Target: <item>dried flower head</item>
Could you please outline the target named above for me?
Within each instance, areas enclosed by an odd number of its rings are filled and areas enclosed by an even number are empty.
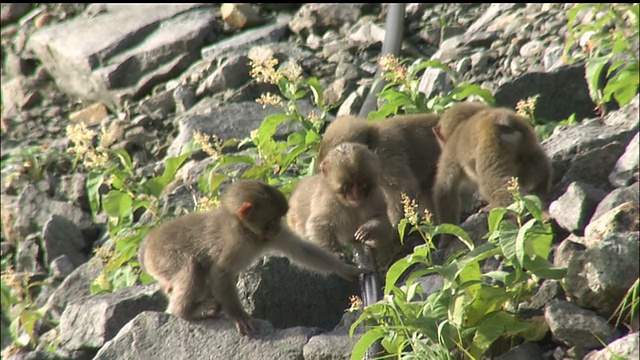
[[[425,209],[423,215],[423,219],[426,223],[430,224],[432,223],[433,215],[428,209]]]
[[[415,200],[408,197],[406,193],[401,193],[401,197],[403,205],[405,218],[409,220],[412,225],[417,226],[417,209],[418,207]]]
[[[220,203],[219,198],[215,197],[212,198],[207,196],[203,196],[197,200],[196,211],[200,211],[199,212],[211,210],[218,207]]]
[[[358,296],[357,295],[353,295],[349,297],[350,305],[349,309],[346,311],[351,312],[358,311],[363,309],[364,308],[362,299]]]
[[[250,72],[250,76],[254,78],[259,82],[262,82],[272,84],[277,84],[282,77],[281,73],[277,71],[276,67],[279,61],[275,58],[263,59],[254,58],[250,60],[249,64],[251,68]]]
[[[83,164],[89,169],[96,169],[108,167],[107,166],[109,159],[108,153],[106,149],[102,148],[96,149],[90,149],[85,153],[84,160]]]
[[[279,106],[280,105],[282,100],[280,96],[267,92],[266,94],[262,94],[259,99],[255,101],[263,105],[263,108],[266,108],[267,105]]]
[[[531,97],[527,97],[527,99],[518,101],[515,108],[518,115],[530,118],[532,117],[535,111],[536,106],[539,95]]]
[[[75,145],[66,151],[70,153],[75,153],[79,155],[85,154],[89,149],[91,143],[96,134],[95,131],[88,129],[84,123],[80,123],[78,124],[71,124],[66,127],[66,133],[69,138]]]
[[[507,185],[507,191],[511,193],[512,194],[516,194],[520,192],[518,178],[516,177],[511,177],[508,182]]]
[[[284,76],[290,81],[294,83],[297,83],[302,81],[302,67],[295,63],[289,63],[286,67],[286,68],[282,70],[282,75]]]
[[[207,134],[202,134],[197,131],[194,131],[193,136],[195,143],[200,146],[202,150],[214,159],[216,159],[221,155],[222,141],[215,134],[211,136]],[[213,140],[213,143],[210,141]]]
[[[407,79],[408,71],[406,67],[400,63],[399,59],[392,55],[393,54],[389,54],[384,56],[379,59],[379,64],[385,72],[389,72],[392,77],[392,81],[395,83],[405,83]]]

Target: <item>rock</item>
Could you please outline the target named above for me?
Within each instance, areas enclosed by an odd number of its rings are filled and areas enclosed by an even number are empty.
[[[290,265],[288,258],[274,256],[263,259],[240,276],[238,283],[238,290],[246,311],[254,317],[265,319],[278,328],[284,328],[296,326],[318,327],[327,330],[334,328],[338,323],[345,309],[349,308],[349,297],[358,293],[358,284],[354,282],[348,282],[335,275],[322,275]]]
[[[616,189],[610,192],[598,205],[590,221],[592,222],[608,211],[624,203],[637,201],[640,197],[640,187],[638,182],[636,182],[629,186],[621,188]]]
[[[436,95],[445,93],[453,89],[453,83],[451,79],[447,73],[443,70],[436,68],[429,67],[425,70],[420,80],[418,88],[419,91],[424,93],[427,99],[428,99]]]
[[[68,304],[60,319],[60,335],[59,339],[62,347],[72,350],[99,348],[106,342],[113,338],[125,324],[142,312],[147,310],[156,311],[163,311],[167,305],[166,299],[157,284],[142,286],[134,286],[111,293],[92,296],[85,299]]]
[[[542,146],[551,159],[553,167],[553,181],[556,195],[565,190],[571,181],[582,180],[606,190],[610,187],[608,180],[609,174],[619,156],[623,150],[623,145],[629,142],[634,133],[622,127],[601,125],[603,124],[597,120],[584,121],[578,125],[565,127],[561,126],[556,128],[548,139],[542,141]],[[598,162],[594,161],[590,156],[600,156],[601,158]],[[595,173],[584,172],[587,168],[591,168]],[[568,176],[567,173],[570,168],[574,168]],[[552,195],[551,198],[557,197]]]
[[[343,315],[341,322],[337,325],[333,331],[313,336],[304,347],[303,352],[305,360],[323,360],[327,359],[338,360],[342,359],[347,360],[351,358],[351,354],[355,345],[365,331],[362,325],[357,327],[353,337],[349,336],[350,327],[360,316],[362,312],[348,312]]]
[[[586,349],[592,349],[602,346],[600,341],[607,342],[613,334],[613,327],[607,323],[606,319],[600,317],[590,311],[581,308],[569,302],[554,300],[545,307],[545,317],[554,338],[570,346],[579,345]]]
[[[250,102],[231,103],[212,109],[207,106],[197,105],[188,112],[178,118],[179,134],[169,148],[167,155],[172,158],[179,155],[181,150],[193,137],[193,132],[197,131],[203,134],[212,135],[216,135],[223,141],[235,138],[241,139],[250,135],[248,129],[255,129],[259,127],[265,117],[274,114],[282,113],[281,108],[270,106],[265,109],[261,105],[254,101]],[[307,114],[312,108],[306,101],[301,101],[299,105],[302,114]],[[281,126],[275,135],[284,136],[284,126]],[[231,118],[236,120],[233,122],[227,121]]]
[[[361,16],[363,7],[367,4],[348,4],[326,3],[308,3],[303,5],[291,20],[289,27],[292,32],[305,38],[312,34],[322,34],[330,29],[337,30],[343,25],[356,22]]]
[[[102,273],[102,263],[95,258],[77,267],[62,283],[48,299],[37,299],[38,304],[42,304],[47,301],[50,301],[54,310],[59,313],[62,313],[70,302],[82,300],[90,296],[90,284]]]
[[[638,234],[638,202],[624,204],[606,213],[587,226],[584,239],[586,250],[573,254],[569,260],[565,282],[565,289],[571,301],[580,306],[590,309],[594,309],[600,314],[607,317],[611,316],[629,288],[638,277],[640,264],[638,242],[640,238]]]
[[[28,13],[32,8],[35,4],[27,3],[5,3],[1,5],[0,16],[0,20],[3,27],[10,24],[15,22]]]
[[[230,51],[266,42],[275,42],[282,38],[287,28],[288,24],[291,19],[290,15],[280,15],[277,19],[263,26],[249,30],[228,38],[224,40],[202,48],[201,55],[204,60],[214,60],[221,56],[226,56]]]
[[[542,350],[538,344],[532,343],[524,343],[495,358],[497,360],[540,360],[544,359]]]
[[[99,125],[102,121],[106,119],[108,115],[106,107],[101,103],[95,103],[85,108],[69,114],[69,120],[70,120],[76,123],[81,123],[89,126]]]
[[[212,29],[213,8],[195,4],[129,5],[109,4],[106,11],[93,16],[81,16],[43,28],[33,33],[27,45],[40,60],[54,79],[58,87],[69,94],[90,101],[98,101],[115,110],[120,108],[122,99],[126,97],[138,99],[147,94],[150,89],[160,81],[174,76],[183,70],[199,56],[199,49]]]
[[[627,359],[639,359],[639,334],[637,331],[607,344],[606,348],[598,351],[593,351],[587,354],[584,358],[584,360],[604,360]]]
[[[250,73],[249,58],[244,55],[234,55],[225,61],[199,85],[196,91],[196,95],[199,97],[232,88],[237,88],[251,80]]]
[[[609,176],[609,180],[612,185],[618,187],[629,186],[633,181],[638,182],[639,162],[640,145],[639,138],[640,133],[636,132],[636,134],[626,148],[625,152],[617,161],[612,172]]]
[[[584,65],[578,64],[559,68],[552,72],[529,72],[503,84],[497,89],[494,95],[497,106],[514,108],[518,101],[540,94],[534,113],[536,118],[551,121],[560,121],[575,113],[578,119],[591,118],[595,115],[593,111],[595,105],[590,98],[586,81],[584,77]]]
[[[241,29],[257,25],[263,22],[263,20],[255,9],[250,4],[234,3],[223,3],[220,8],[222,17],[223,20],[232,27]]]
[[[582,233],[586,225],[594,212],[597,205],[606,195],[604,191],[582,182],[573,182],[568,187],[566,192],[559,198],[551,203],[549,207],[549,212],[552,217],[560,226],[568,231],[575,233]]]
[[[157,358],[164,359],[185,360],[210,358],[221,359],[245,359],[262,360],[283,359],[297,360],[303,358],[303,348],[309,338],[318,332],[313,329],[298,327],[281,330],[275,330],[267,321],[259,321],[260,331],[253,339],[238,334],[234,323],[226,319],[211,319],[194,322],[187,321],[169,314],[147,311],[139,315],[121,329],[115,337],[101,348],[94,359],[99,360],[121,359],[140,360]],[[162,341],[158,341],[158,334],[162,334]]]
[[[42,242],[44,246],[44,258],[47,265],[51,265],[52,261],[62,255],[66,255],[74,261],[74,268],[85,262],[86,258],[83,253],[87,245],[81,232],[75,224],[66,218],[53,214],[45,224],[42,233]]]
[[[94,228],[90,215],[79,208],[65,202],[50,200],[33,185],[29,184],[24,188],[19,197],[17,208],[21,210],[16,214],[15,223],[15,228],[22,237],[41,229],[52,215],[58,215],[65,218],[74,224],[82,231],[89,231]]]

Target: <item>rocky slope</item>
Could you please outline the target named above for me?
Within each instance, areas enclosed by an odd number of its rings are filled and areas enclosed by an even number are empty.
[[[254,100],[271,88],[252,79],[247,65],[249,52],[266,52],[283,62],[300,64],[304,76],[317,76],[325,90],[325,99],[342,104],[331,116],[358,112],[373,81],[385,31],[386,6],[375,4],[281,4],[231,8],[205,4],[156,5],[2,4],[2,258],[16,260],[16,274],[35,273],[33,280],[46,280],[52,284],[33,294],[37,305],[51,305],[50,318],[59,319],[58,331],[40,322],[34,331],[43,339],[54,339],[60,346],[54,354],[39,348],[13,355],[12,359],[196,359],[347,359],[357,338],[349,339],[346,330],[354,315],[342,316],[350,295],[358,293],[358,284],[303,272],[279,257],[266,258],[241,277],[239,284],[245,306],[253,316],[265,319],[258,339],[241,338],[226,319],[190,323],[162,313],[167,303],[155,285],[136,286],[110,294],[89,296],[89,285],[102,268],[92,249],[108,241],[104,219],[92,220],[85,185],[87,173],[72,170],[72,158],[63,155],[72,144],[64,131],[68,124],[83,123],[95,129],[116,124],[112,147],[127,149],[141,175],[160,171],[165,157],[177,154],[196,130],[225,139],[245,137],[278,108],[264,108]],[[554,163],[554,185],[549,210],[555,226],[553,264],[568,268],[565,282],[545,281],[530,307],[543,315],[551,331],[541,342],[522,345],[499,357],[503,359],[607,359],[611,356],[594,335],[623,357],[638,358],[638,332],[607,320],[626,291],[638,277],[638,95],[629,105],[599,118],[588,95],[584,65],[564,65],[562,55],[567,34],[567,4],[411,4],[407,4],[401,57],[437,59],[451,66],[459,80],[477,84],[491,91],[499,106],[514,107],[517,101],[540,93],[535,117],[556,122],[574,113],[581,124],[559,128],[542,144]],[[206,160],[195,158],[189,162],[171,201],[189,210],[194,206],[191,191]],[[451,89],[452,84],[437,72],[425,71],[419,89],[429,95]],[[464,226],[481,237],[483,220],[473,215]],[[2,346],[8,346],[7,319],[3,313]]]

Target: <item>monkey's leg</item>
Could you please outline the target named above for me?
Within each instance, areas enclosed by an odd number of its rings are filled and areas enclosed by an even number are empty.
[[[238,297],[235,281],[236,277],[226,271],[215,267],[211,267],[210,276],[213,291],[215,291],[215,297],[226,316],[235,321],[238,332],[243,335],[251,336],[257,331],[259,326],[252,317],[245,312]]]
[[[180,317],[189,320],[193,319],[196,314],[195,310],[198,302],[201,301],[203,291],[197,279],[197,267],[192,259],[185,261],[185,266],[173,277],[171,278],[170,285],[171,290],[169,295],[170,299],[167,311]]]

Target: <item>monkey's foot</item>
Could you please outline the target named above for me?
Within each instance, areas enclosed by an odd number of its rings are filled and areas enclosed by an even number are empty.
[[[259,330],[259,325],[254,319],[247,315],[247,316],[235,320],[237,330],[241,335],[251,337]]]

